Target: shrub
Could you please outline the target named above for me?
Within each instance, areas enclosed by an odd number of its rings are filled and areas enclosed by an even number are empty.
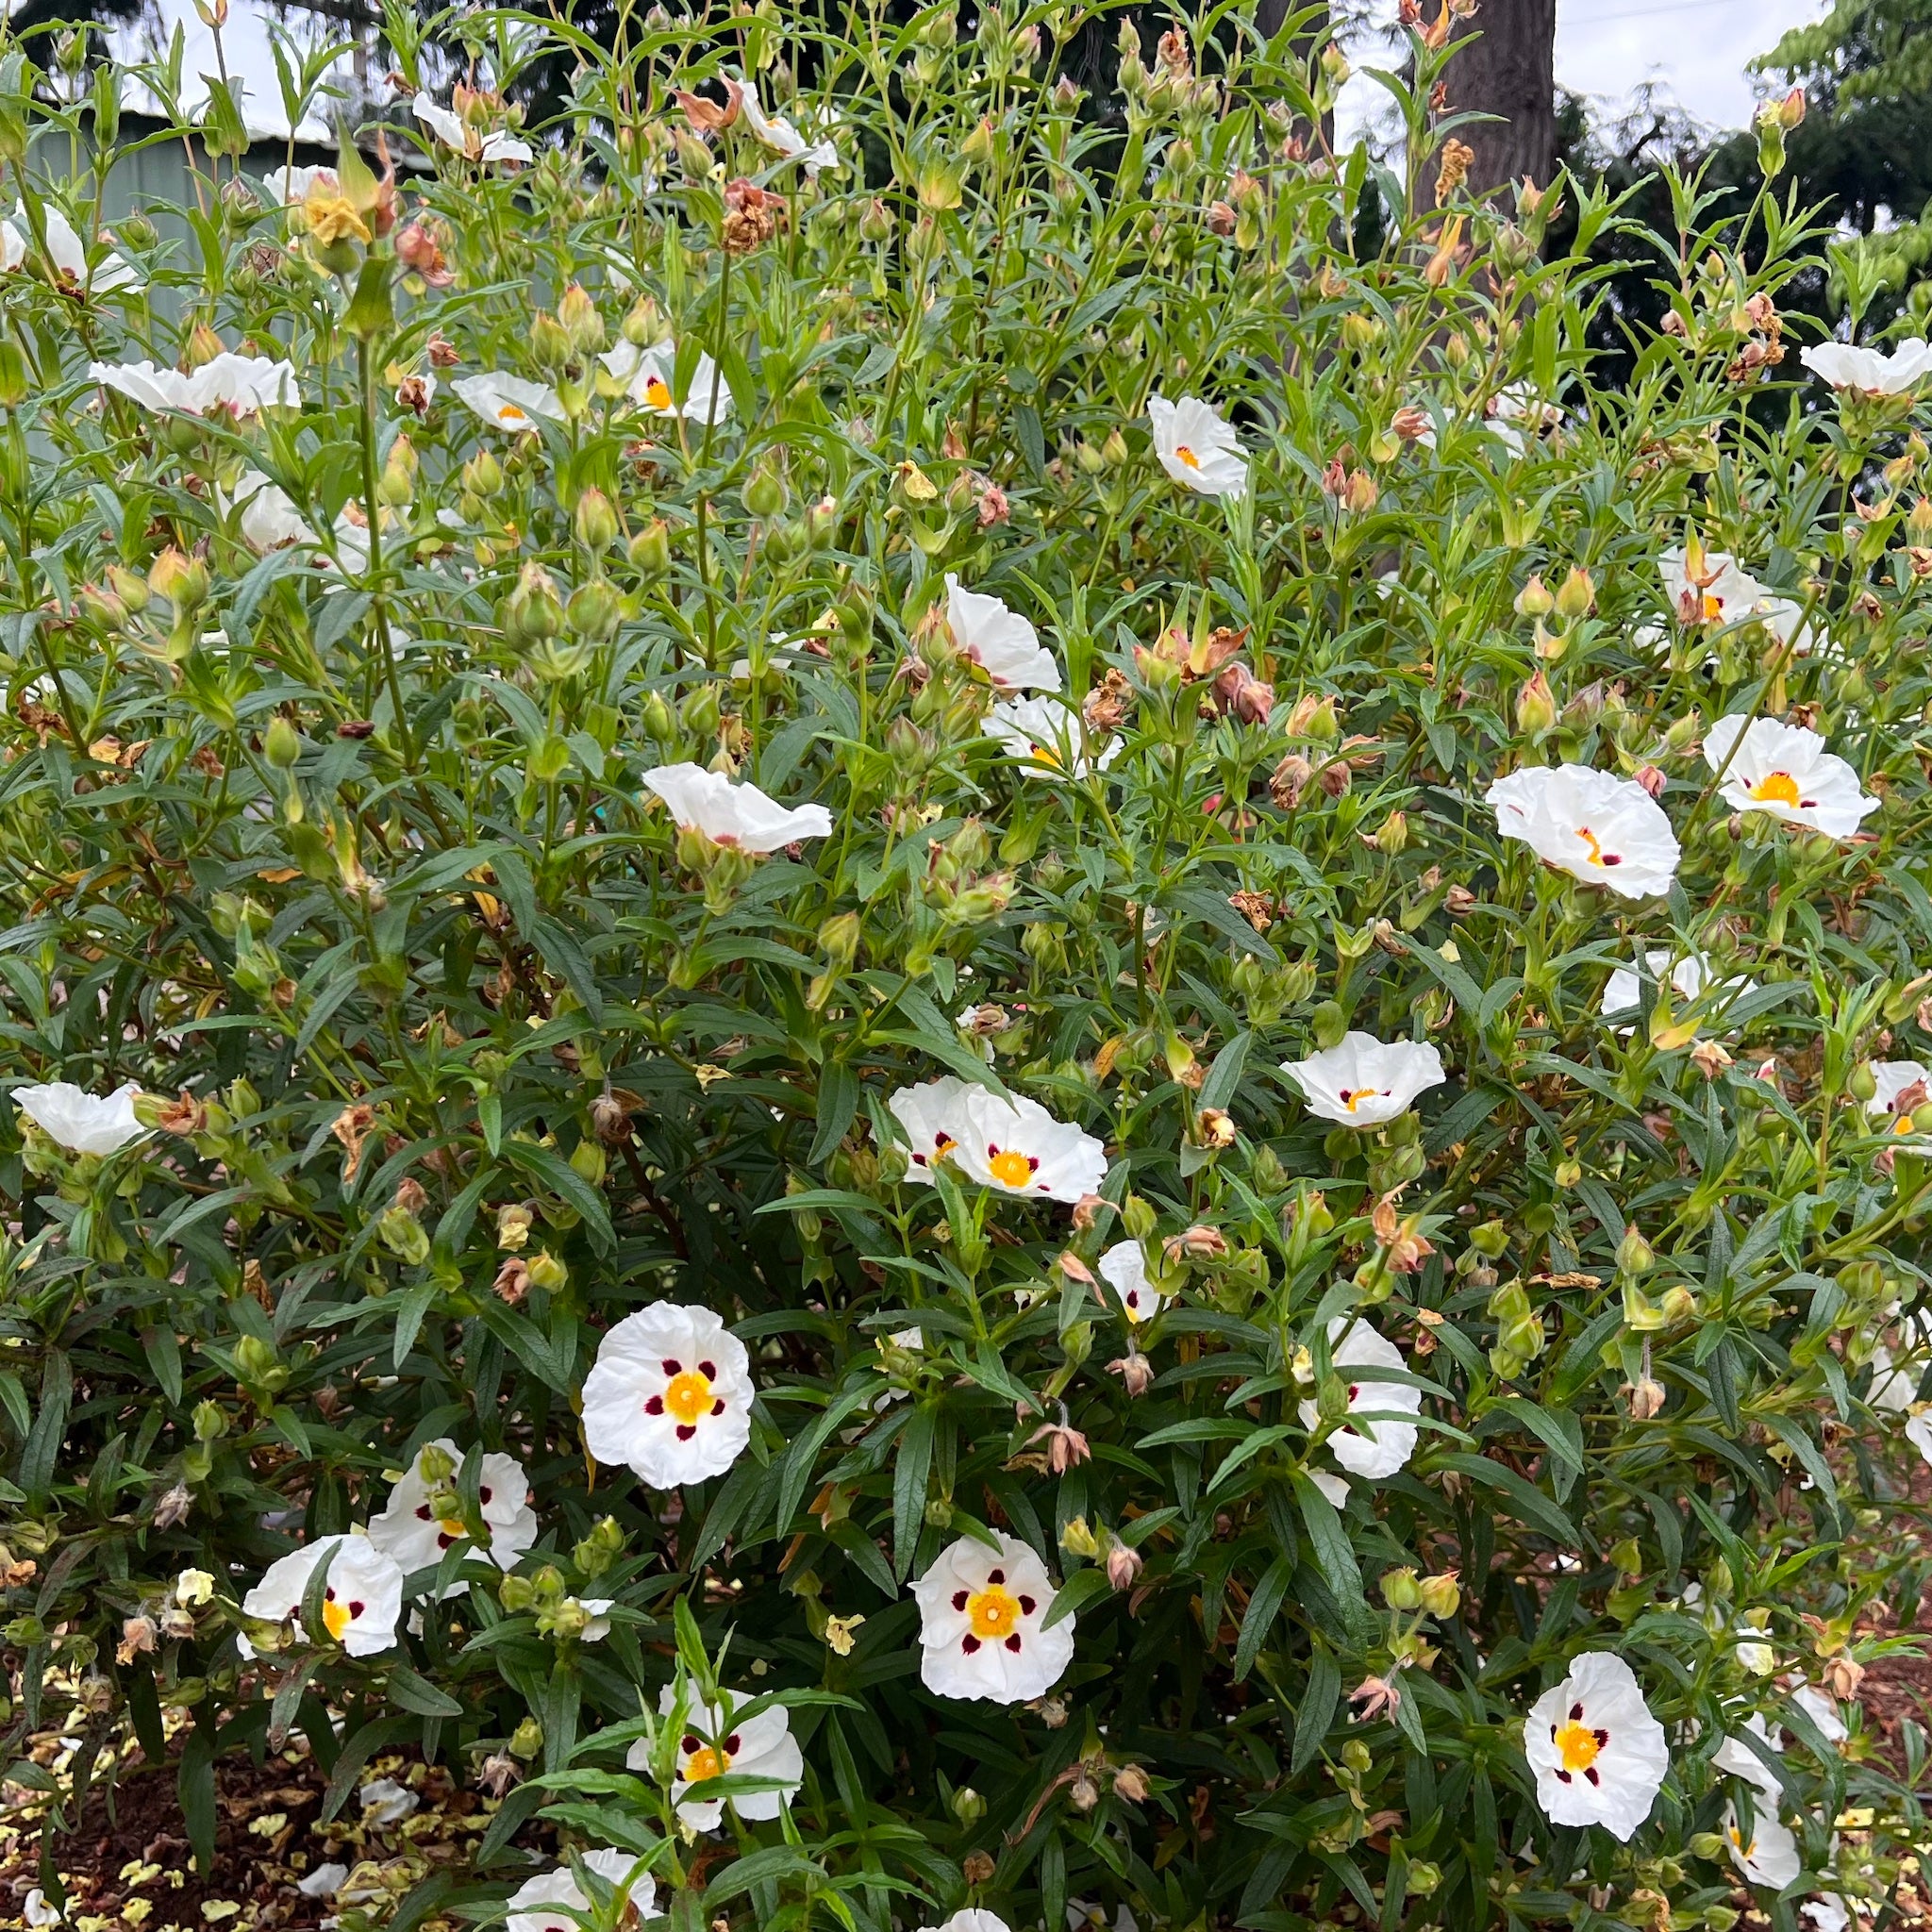
[[[5,54],[0,143],[19,206],[5,235],[5,1126],[6,1545],[12,1738],[62,1725],[79,1790],[168,1758],[206,1857],[218,1754],[308,1738],[340,1806],[377,1752],[421,1751],[501,1801],[466,1874],[370,1863],[338,1901],[344,1926],[517,1911],[520,1932],[635,1905],[679,1926],[1311,1925],[1731,1924],[1740,1879],[1786,1932],[1876,1907],[1918,1829],[1906,1788],[1854,1701],[1883,1598],[1908,1622],[1923,1568],[1897,1512],[1920,1417],[1931,937],[1921,358],[1813,358],[1840,391],[1797,387],[1774,305],[1814,236],[1768,181],[1744,222],[1707,229],[1693,184],[1654,253],[1670,316],[1615,391],[1591,382],[1590,247],[1621,215],[1574,183],[1574,254],[1538,258],[1559,190],[1475,206],[1427,101],[1441,52],[1415,35],[1411,189],[1322,146],[1336,57],[1229,14],[1124,48],[1114,99],[1055,82],[1070,10],[909,21],[627,20],[614,54],[553,23],[477,13],[463,25],[497,89],[560,44],[582,62],[558,118],[521,133],[500,92],[464,89],[388,137],[430,165],[391,175],[348,145],[333,169],[244,179],[216,120],[185,221],[99,222],[73,153],[117,150],[114,74],[81,93]],[[1389,219],[1355,252],[1365,191]]]

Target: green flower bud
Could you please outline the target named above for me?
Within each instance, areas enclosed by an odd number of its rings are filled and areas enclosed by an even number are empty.
[[[602,554],[616,541],[620,528],[617,514],[608,496],[600,490],[589,488],[579,495],[574,513],[574,528],[578,542],[593,555]]]
[[[263,749],[268,762],[278,769],[287,770],[295,766],[301,754],[302,739],[295,727],[286,716],[276,713],[271,720],[264,737]]]
[[[408,1266],[419,1266],[428,1259],[431,1245],[429,1235],[412,1211],[401,1206],[392,1206],[378,1219],[377,1231],[382,1243]]]
[[[543,1728],[535,1718],[526,1716],[517,1726],[509,1740],[508,1748],[511,1755],[525,1761],[534,1758],[542,1748],[544,1740]]]
[[[541,565],[532,560],[524,566],[517,585],[499,608],[498,618],[507,641],[516,647],[526,649],[542,643],[559,635],[564,624],[564,610],[554,581]]]
[[[631,540],[627,550],[628,561],[646,580],[661,575],[668,570],[670,562],[670,529],[661,518],[653,517],[641,527]]]
[[[1386,1604],[1391,1608],[1400,1611],[1413,1610],[1421,1606],[1422,1600],[1416,1570],[1406,1567],[1386,1572],[1380,1579],[1380,1591]]]
[[[197,1441],[206,1443],[219,1440],[227,1433],[229,1424],[227,1415],[213,1400],[205,1399],[196,1405],[192,1416],[193,1432]]]
[[[567,1285],[568,1272],[566,1265],[547,1250],[540,1250],[527,1263],[529,1282],[531,1286],[548,1292],[556,1292]]]

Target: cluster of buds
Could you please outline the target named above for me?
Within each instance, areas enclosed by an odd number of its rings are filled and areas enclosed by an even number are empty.
[[[1129,130],[1142,129],[1156,121],[1177,118],[1190,143],[1216,118],[1220,104],[1220,88],[1213,77],[1196,74],[1187,35],[1176,26],[1164,31],[1158,43],[1155,66],[1151,70],[1144,64],[1139,28],[1130,16],[1124,16],[1119,32],[1118,85],[1125,105]]]
[[[1373,509],[1379,499],[1379,488],[1371,473],[1364,468],[1349,466],[1338,456],[1325,466],[1322,480],[1322,490],[1341,510],[1359,515]]]
[[[1231,175],[1224,197],[1214,200],[1207,208],[1205,219],[1211,233],[1223,239],[1231,239],[1238,249],[1248,252],[1260,245],[1267,213],[1267,198],[1264,184],[1239,167]]]

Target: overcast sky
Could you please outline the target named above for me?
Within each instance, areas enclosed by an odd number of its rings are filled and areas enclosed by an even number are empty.
[[[1558,0],[1556,67],[1558,83],[1591,98],[1614,116],[1641,85],[1650,80],[1701,123],[1733,128],[1748,123],[1756,95],[1744,64],[1772,47],[1787,28],[1822,18],[1824,0]],[[1379,91],[1357,80],[1346,92],[1340,111],[1343,131],[1378,108]],[[1374,60],[1379,51],[1372,38],[1349,49],[1352,59]],[[1374,8],[1377,17],[1394,18],[1393,0]],[[1483,25],[1480,10],[1472,25]]]

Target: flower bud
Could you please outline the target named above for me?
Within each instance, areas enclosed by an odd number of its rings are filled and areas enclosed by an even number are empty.
[[[557,320],[563,329],[577,358],[581,359],[603,348],[606,338],[605,325],[593,300],[579,283],[573,282],[565,290],[558,303]]]
[[[517,585],[499,608],[499,620],[507,641],[519,648],[527,648],[546,642],[560,634],[565,622],[563,607],[554,581],[542,566],[532,560],[525,564]]]
[[[1455,1574],[1444,1573],[1422,1578],[1419,1587],[1421,1607],[1435,1618],[1444,1620],[1455,1616],[1459,1607],[1460,1596],[1459,1585]]]
[[[579,585],[571,596],[565,609],[566,625],[574,635],[594,641],[604,641],[615,635],[624,619],[623,598],[606,579],[596,577]]]
[[[1416,1570],[1406,1567],[1386,1572],[1380,1581],[1381,1594],[1390,1607],[1398,1611],[1412,1610],[1422,1606],[1422,1599]]]
[[[1513,605],[1518,614],[1533,618],[1541,618],[1549,615],[1556,608],[1556,601],[1539,575],[1532,575],[1519,592]]]
[[[1516,700],[1516,716],[1519,731],[1535,738],[1554,727],[1557,714],[1553,694],[1541,671],[1538,670],[1520,689]]]
[[[1574,621],[1588,615],[1594,604],[1595,592],[1593,581],[1589,574],[1580,567],[1573,567],[1555,595],[1556,609],[1563,618]]]
[[[1069,1553],[1090,1560],[1096,1560],[1101,1555],[1100,1541],[1083,1516],[1075,1515],[1061,1527],[1058,1540],[1061,1547]]]
[[[670,528],[661,518],[653,517],[641,527],[631,540],[627,552],[629,563],[647,580],[661,575],[668,570],[670,562]]]
[[[573,516],[574,527],[577,541],[593,556],[599,555],[608,549],[619,534],[620,527],[616,512],[608,497],[600,490],[589,487],[579,495]]]
[[[540,367],[553,371],[564,368],[574,359],[574,345],[569,333],[554,315],[541,311],[534,317],[529,329],[529,342],[533,358]]]
[[[151,566],[147,577],[147,588],[156,595],[167,600],[177,612],[192,611],[200,606],[208,595],[209,580],[206,564],[172,546],[162,551]]]
[[[301,736],[287,717],[278,713],[272,717],[264,736],[263,746],[264,755],[271,765],[284,771],[293,768],[299,758],[302,747]]]
[[[525,1761],[532,1760],[542,1748],[544,1736],[542,1726],[534,1717],[525,1716],[517,1726],[509,1740],[508,1748],[512,1756]]]
[[[950,1806],[956,1818],[961,1824],[972,1824],[983,1818],[987,1811],[987,1802],[973,1787],[965,1786],[955,1790]]]
[[[549,1292],[556,1292],[564,1287],[568,1279],[568,1271],[566,1265],[547,1250],[541,1250],[528,1259],[527,1266],[528,1276],[531,1287]]]

